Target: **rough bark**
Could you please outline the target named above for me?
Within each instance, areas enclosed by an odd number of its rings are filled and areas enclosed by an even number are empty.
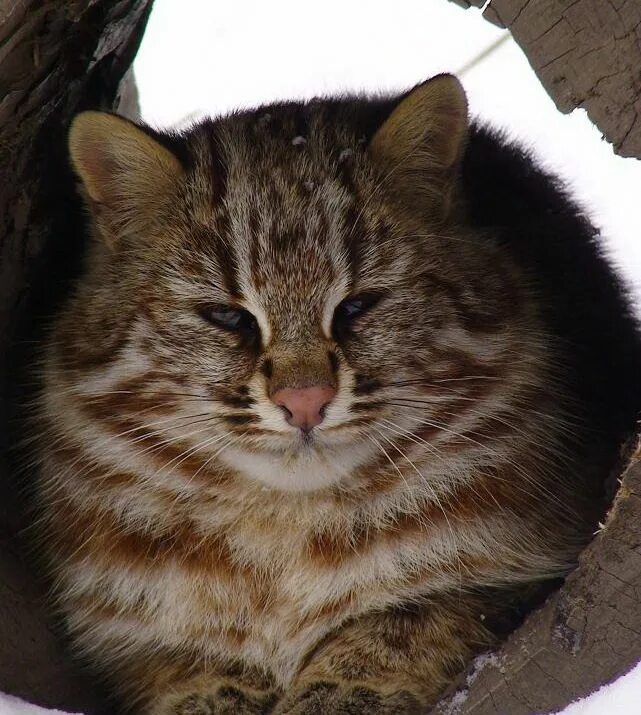
[[[641,157],[641,3],[636,0],[489,0],[453,0],[464,7],[484,7],[483,15],[490,21],[508,29],[522,49],[540,80],[560,111],[567,113],[576,108],[583,108],[613,146],[615,152],[626,157]]]
[[[639,443],[623,476],[614,503],[600,532],[581,556],[579,565],[560,589],[513,634],[498,652],[479,658],[434,711],[433,715],[526,715],[555,712],[574,700],[586,695],[625,672],[641,659],[641,443]]]
[[[9,350],[17,335],[29,335],[21,329],[31,317],[31,294],[38,290],[44,301],[49,295],[49,284],[55,283],[74,244],[73,227],[66,214],[72,183],[64,162],[64,133],[69,120],[81,107],[115,109],[119,100],[119,82],[130,65],[143,32],[151,0],[0,0],[0,165],[3,171],[0,186],[0,376],[0,437],[2,444],[0,459],[0,690],[49,706],[92,711],[93,690],[79,678],[53,633],[43,605],[42,584],[24,556],[20,534],[23,525],[16,497],[16,482],[8,441],[20,436],[9,422],[8,398],[20,373],[17,363],[22,352]],[[69,222],[70,232],[59,231]],[[46,256],[47,264],[42,271],[42,258]]]

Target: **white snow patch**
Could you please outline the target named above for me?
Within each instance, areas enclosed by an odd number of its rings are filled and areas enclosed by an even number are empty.
[[[470,671],[466,677],[466,687],[456,692],[447,703],[444,710],[444,715],[458,715],[468,696],[468,688],[476,679],[482,670],[488,666],[492,666],[503,672],[501,660],[497,653],[489,651],[477,656],[473,662]]]
[[[0,693],[0,715],[70,715],[58,710],[47,709],[31,704],[27,703],[16,697]]]
[[[444,715],[458,715],[460,712],[463,705],[467,699],[468,694],[468,690],[462,690],[455,693],[448,703],[444,711]]]
[[[474,660],[470,671],[466,678],[466,683],[469,687],[476,679],[482,670],[488,666],[493,666],[501,672],[503,672],[501,660],[497,653],[489,651],[477,656]]]
[[[568,706],[555,715],[638,715],[641,711],[641,662],[629,672],[612,683],[604,686],[591,695]]]

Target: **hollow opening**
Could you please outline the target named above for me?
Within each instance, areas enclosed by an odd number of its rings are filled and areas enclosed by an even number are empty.
[[[521,52],[508,35],[481,19],[475,11],[465,13],[451,4],[410,0],[399,4],[390,18],[385,2],[348,6],[335,0],[323,4],[322,13],[312,19],[298,5],[290,1],[269,5],[257,2],[215,3],[191,3],[188,13],[178,0],[157,0],[134,66],[143,120],[160,127],[178,126],[208,114],[214,115],[279,99],[290,99],[353,90],[373,92],[404,89],[441,71],[459,72],[469,97],[472,114],[506,129],[542,157],[544,164],[568,180],[575,194],[602,229],[607,247],[639,303],[641,295],[641,246],[635,236],[636,218],[633,190],[641,181],[641,162],[614,156],[596,129],[581,111],[561,116],[541,86]]]

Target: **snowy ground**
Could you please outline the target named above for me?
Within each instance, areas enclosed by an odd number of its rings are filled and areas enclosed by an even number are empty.
[[[396,0],[391,14],[389,0],[326,0],[302,5],[299,0],[157,0],[135,67],[144,119],[158,126],[168,126],[192,118],[286,98],[300,98],[343,91],[402,90],[440,71],[457,72],[464,83],[473,113],[503,127],[535,149],[546,165],[564,175],[603,231],[608,248],[641,305],[641,242],[639,238],[638,197],[641,184],[641,161],[616,157],[584,114],[560,115],[536,78],[518,47],[501,31],[484,21],[475,10],[464,11],[444,0]],[[615,683],[563,711],[563,715],[638,715],[641,711],[641,664]],[[60,715],[58,711],[44,710],[0,694],[0,715]],[[494,44],[495,48],[480,62],[475,59]]]
[[[68,715],[60,711],[41,708],[34,705],[30,705],[15,697],[0,693],[0,715]]]

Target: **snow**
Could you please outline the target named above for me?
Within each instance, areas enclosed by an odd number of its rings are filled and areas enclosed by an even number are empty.
[[[604,686],[587,698],[576,702],[570,705],[555,715],[637,715],[641,710],[641,662],[629,672],[611,684]]]
[[[475,681],[482,670],[488,666],[492,666],[502,672],[502,663],[497,653],[489,651],[489,652],[482,653],[475,658],[472,664],[472,666],[466,678],[466,684],[468,687]]]
[[[463,690],[455,693],[450,700],[445,709],[445,715],[459,715],[459,714],[467,699],[467,690]]]
[[[70,715],[58,710],[47,709],[26,703],[18,698],[0,693],[0,715]]]

